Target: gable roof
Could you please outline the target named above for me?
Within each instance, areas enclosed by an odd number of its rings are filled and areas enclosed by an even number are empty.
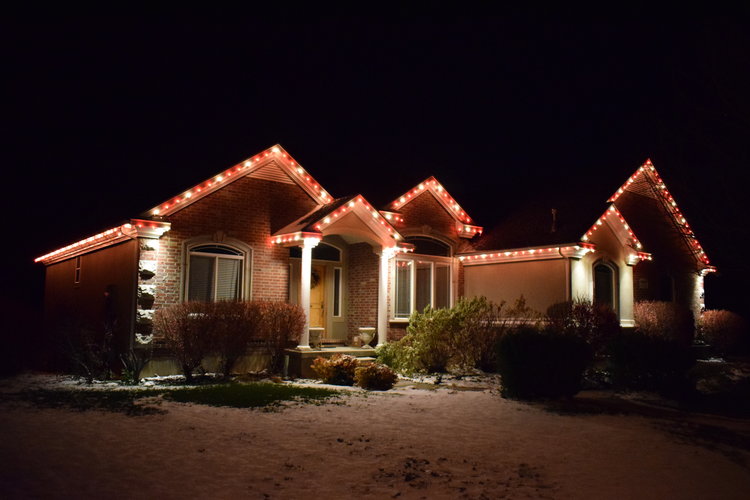
[[[647,228],[654,223],[649,223],[653,218],[653,208],[657,209],[666,216],[669,224],[665,229],[672,229],[686,245],[695,261],[701,266],[713,270],[706,253],[666,185],[648,158],[608,200],[614,204],[634,223],[641,222],[638,227],[649,247],[653,246],[658,238]],[[637,197],[638,202],[630,202],[625,198]]]
[[[401,209],[422,194],[428,192],[433,195],[438,202],[443,206],[450,215],[458,221],[467,224],[471,224],[472,220],[456,201],[448,192],[437,180],[433,175],[404,193],[389,204],[392,209],[397,210]]]
[[[459,236],[466,238],[471,238],[483,232],[483,227],[472,224],[472,219],[448,192],[437,180],[433,175],[415,186],[397,198],[388,205],[392,210],[399,210],[423,194],[428,193],[433,196],[449,215],[455,219]]]
[[[161,217],[170,215],[188,206],[202,198],[244,177],[252,177],[299,185],[316,203],[321,205],[329,202],[333,199],[327,191],[279,145],[277,144],[227,169],[173,197],[147,211],[144,215]]]
[[[272,242],[276,244],[292,244],[306,237],[322,238],[324,230],[349,214],[354,213],[375,233],[386,239],[392,240],[392,246],[406,249],[412,246],[403,242],[403,238],[390,222],[361,195],[338,198],[323,206],[314,209],[280,230],[271,237]]]

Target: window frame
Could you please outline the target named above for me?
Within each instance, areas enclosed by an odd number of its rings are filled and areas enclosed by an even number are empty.
[[[447,307],[452,307],[454,302],[453,297],[453,273],[454,269],[452,257],[447,257],[419,254],[409,254],[411,255],[400,256],[394,259],[393,271],[392,304],[393,304],[390,316],[392,321],[406,321],[416,309],[417,287],[416,288],[417,272],[418,263],[426,263],[430,265],[430,298],[429,305],[433,308],[436,301],[436,271],[438,263],[445,265],[448,269],[447,291],[448,301]],[[397,270],[398,262],[412,262],[411,269],[409,275],[410,294],[409,303],[409,312],[407,316],[401,315],[397,312],[398,288],[398,274]]]
[[[79,255],[75,257],[74,266],[74,284],[77,285],[81,283],[81,277],[82,257],[83,256]]]
[[[250,300],[252,293],[252,263],[253,249],[243,242],[230,238],[226,238],[222,241],[217,241],[213,238],[207,237],[200,237],[188,241],[183,244],[183,262],[182,291],[181,296],[183,301],[189,301],[191,256],[196,255],[200,256],[213,257],[214,271],[212,289],[212,302],[216,301],[218,273],[218,258],[226,258],[240,261],[239,291],[238,300]],[[237,255],[199,251],[193,250],[203,246],[209,246],[224,247],[230,251],[240,253]]]

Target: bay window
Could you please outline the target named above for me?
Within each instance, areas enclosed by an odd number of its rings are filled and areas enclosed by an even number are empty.
[[[435,308],[446,308],[451,306],[451,270],[450,247],[437,240],[425,237],[412,237],[405,240],[415,246],[415,253],[395,260],[394,306],[393,315],[396,319],[407,319],[415,311],[421,312],[428,306]]]

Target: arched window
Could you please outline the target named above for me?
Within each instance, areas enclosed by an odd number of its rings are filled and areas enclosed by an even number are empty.
[[[601,262],[594,265],[593,271],[594,275],[594,303],[605,305],[616,312],[616,288],[617,278],[615,268],[607,264]]]
[[[447,244],[432,238],[420,236],[405,238],[406,242],[415,245],[414,253],[405,255],[396,259],[395,278],[394,317],[399,318],[407,318],[415,311],[423,311],[428,305],[434,308],[445,308],[451,306],[451,279],[452,271],[450,255],[452,250]]]
[[[245,296],[245,283],[247,252],[227,245],[211,243],[189,247],[187,262],[186,297],[190,301],[203,301],[207,302],[221,300],[239,300]]]

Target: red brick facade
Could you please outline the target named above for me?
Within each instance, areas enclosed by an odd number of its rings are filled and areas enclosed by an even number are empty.
[[[201,199],[169,217],[172,227],[159,241],[157,274],[151,281],[156,285],[155,308],[182,301],[184,252],[183,243],[197,237],[212,237],[219,243],[224,238],[237,239],[252,248],[252,290],[246,297],[258,300],[286,301],[288,297],[289,261],[289,248],[272,244],[270,238],[273,233],[311,210],[317,205],[302,189],[295,185],[245,177]]]
[[[404,218],[404,225],[401,231],[404,236],[408,236],[413,234],[430,235],[435,235],[451,241],[455,247],[459,243],[459,239],[456,226],[456,221],[434,197],[429,191],[425,191],[405,205],[400,210]]]
[[[359,243],[349,246],[348,299],[348,310],[347,327],[349,340],[356,335],[359,327],[377,327],[377,320],[378,287],[379,273],[379,257],[373,251],[372,246],[366,243]]]

